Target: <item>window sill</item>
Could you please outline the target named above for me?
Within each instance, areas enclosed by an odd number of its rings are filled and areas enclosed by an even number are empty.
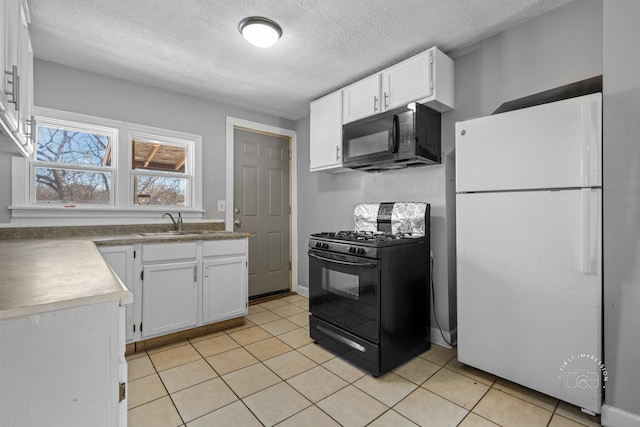
[[[186,222],[203,220],[204,210],[200,209],[161,206],[118,208],[111,206],[79,206],[75,207],[53,206],[39,206],[10,206],[12,220],[10,225],[42,225],[43,221],[48,225],[105,225],[135,223],[157,223],[169,219],[163,219],[161,215],[165,212],[175,213],[180,212]]]

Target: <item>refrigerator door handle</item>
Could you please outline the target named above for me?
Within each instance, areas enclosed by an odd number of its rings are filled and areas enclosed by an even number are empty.
[[[583,187],[596,186],[600,185],[600,169],[598,164],[601,154],[598,148],[600,146],[601,124],[601,105],[600,100],[596,101],[589,99],[582,104],[582,131],[581,164],[581,184]]]
[[[592,269],[591,250],[591,189],[585,188],[587,189],[581,189],[581,240],[582,238],[581,247],[581,272],[588,275],[593,273]]]

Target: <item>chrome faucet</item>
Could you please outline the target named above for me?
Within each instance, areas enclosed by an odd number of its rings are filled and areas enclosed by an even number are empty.
[[[176,221],[171,213],[167,212],[164,212],[162,216],[163,218],[167,216],[169,216],[173,224],[176,231],[182,231],[183,220],[181,214],[181,212],[178,212],[178,217],[177,221]]]

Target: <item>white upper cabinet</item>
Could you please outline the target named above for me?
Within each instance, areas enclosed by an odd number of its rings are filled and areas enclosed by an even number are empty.
[[[351,85],[343,89],[343,123],[347,123],[353,121],[376,114],[382,111],[381,96],[381,74],[376,74]]]
[[[2,25],[0,40],[0,63],[2,67],[0,98],[0,130],[16,143],[10,147],[4,142],[0,147],[0,151],[18,152],[26,157],[32,155],[34,146],[32,135],[32,124],[33,88],[33,55],[28,28],[29,17],[26,5],[23,0],[3,0],[0,4],[0,18]]]
[[[395,108],[417,100],[431,96],[433,91],[433,79],[431,75],[431,67],[433,54],[433,50],[429,50],[389,68],[382,73],[382,92],[383,109],[386,110]]]
[[[333,170],[342,168],[342,108],[343,102],[342,95],[342,91],[337,91],[317,100],[313,101],[310,105],[310,171]]]
[[[18,43],[20,23],[20,3],[16,0],[5,0],[0,5],[2,9],[3,19],[3,43],[2,48],[3,66],[1,78],[2,80],[2,106],[1,117],[3,127],[9,132],[10,136],[18,130],[19,90],[19,82]]]
[[[0,71],[2,75],[0,79],[0,122],[4,122],[4,116],[7,109],[11,108],[8,104],[7,97],[5,93],[5,84],[6,80],[4,72],[7,69],[5,65],[6,63],[7,50],[6,46],[7,42],[8,26],[8,22],[7,18],[8,14],[8,1],[0,2]]]
[[[434,47],[349,86],[343,89],[343,124],[344,124],[413,102],[424,104],[438,111],[443,112],[453,108],[453,60]]]
[[[34,95],[33,90],[34,86],[33,77],[33,51],[29,33],[27,17],[23,8],[21,7],[18,44],[19,43],[18,55],[19,85],[20,83],[19,94],[20,103],[17,117],[18,121],[18,130],[14,134],[24,154],[29,155],[33,152],[33,139],[35,139],[35,134],[32,136],[31,132],[36,130],[32,127],[33,113],[33,101]]]
[[[446,112],[454,107],[454,61],[434,47],[382,71],[314,101],[310,104],[310,171],[343,171],[342,162],[342,125],[414,102],[424,104],[440,112]]]

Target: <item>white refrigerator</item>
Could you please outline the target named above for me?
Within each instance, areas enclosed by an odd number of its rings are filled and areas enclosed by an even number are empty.
[[[456,123],[456,182],[458,358],[461,362],[578,406],[591,413],[601,413],[602,390],[606,383],[606,369],[602,356],[602,95],[598,93]]]

